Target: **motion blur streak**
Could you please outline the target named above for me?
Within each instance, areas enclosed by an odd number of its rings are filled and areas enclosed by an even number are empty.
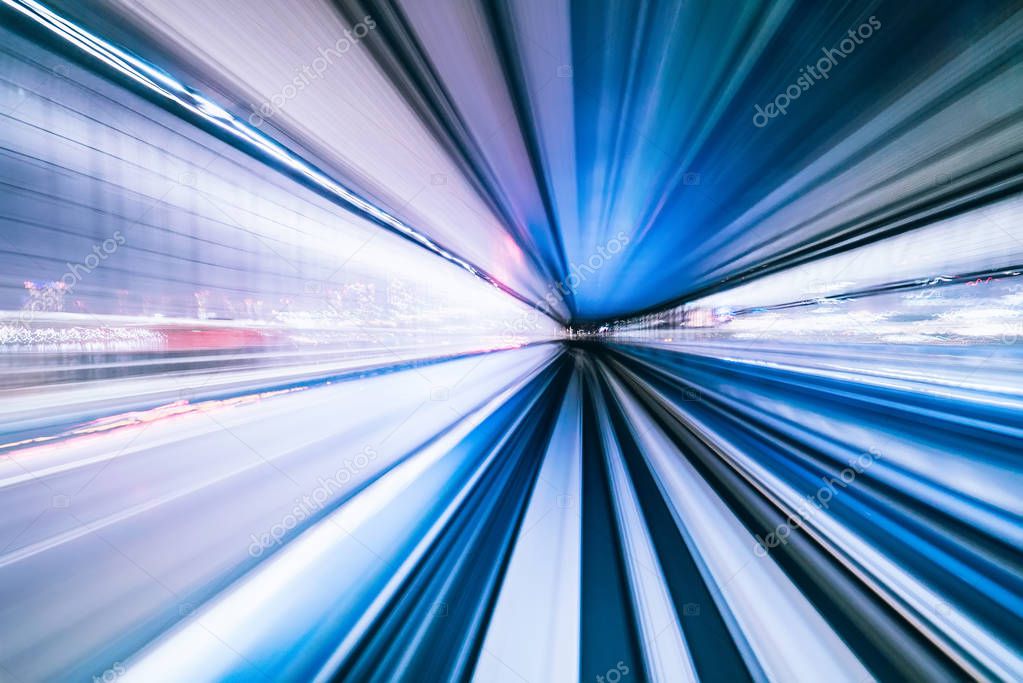
[[[1023,681],[1023,7],[1011,0],[149,0],[0,0],[0,681],[473,681],[478,683],[760,681]]]

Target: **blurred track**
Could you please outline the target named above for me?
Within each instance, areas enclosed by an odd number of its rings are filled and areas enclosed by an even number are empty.
[[[1004,403],[895,388],[646,347],[535,347],[449,361],[237,403],[199,403],[191,410],[99,434],[23,449],[4,461],[0,497],[6,510],[0,566],[4,624],[12,625],[0,666],[12,680],[87,678],[118,663],[126,680],[591,680],[612,671],[641,680],[782,680],[1011,679],[1021,669],[1019,621],[1023,613],[1018,457],[1022,438]]]
[[[197,403],[191,410],[125,426],[100,435],[81,436],[18,451],[3,459],[0,493],[6,513],[2,521],[3,553],[0,560],[4,628],[18,625],[4,641],[2,668],[19,680],[88,677],[121,660],[258,564],[313,522],[330,516],[339,505],[401,464],[454,429],[467,434],[470,426],[502,404],[494,395],[516,398],[503,415],[536,392],[517,392],[556,352],[547,347],[465,359],[243,402]],[[356,542],[370,563],[382,561],[378,553]],[[507,422],[486,423],[496,431]],[[166,673],[161,680],[184,680]]]
[[[1021,516],[1018,456],[1022,442],[1014,407],[999,396],[961,398],[913,388],[878,388],[874,383],[823,378],[796,369],[780,370],[665,351],[625,348],[614,351],[609,362],[654,410],[695,465],[753,537],[752,556],[775,559],[879,679],[899,678],[925,671],[938,678],[951,677],[950,660],[976,678],[1011,679],[1021,667],[1018,625],[1021,614]]]

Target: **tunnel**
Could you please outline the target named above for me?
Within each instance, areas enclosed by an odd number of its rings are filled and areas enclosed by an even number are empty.
[[[457,681],[512,683],[1023,681],[1023,4],[1011,0],[0,0],[0,682]]]

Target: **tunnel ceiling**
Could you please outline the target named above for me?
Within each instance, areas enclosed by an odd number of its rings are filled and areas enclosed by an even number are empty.
[[[678,2],[569,2],[459,3],[352,1],[301,4],[286,12],[239,1],[175,3],[136,2],[119,6],[116,19],[87,3],[56,2],[58,9],[193,81],[253,125],[318,163],[357,192],[562,321],[597,321],[626,316],[738,284],[758,276],[910,228],[939,208],[955,213],[968,193],[962,178],[988,187],[1009,149],[975,145],[964,151],[956,144],[999,120],[1001,103],[983,94],[1005,66],[1004,40],[1020,30],[1014,3]]]

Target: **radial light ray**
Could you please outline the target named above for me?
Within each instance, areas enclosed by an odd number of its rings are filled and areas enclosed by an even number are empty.
[[[0,0],[0,683],[48,681],[470,681],[474,683],[770,681],[1023,681],[1023,7],[1009,0]]]

